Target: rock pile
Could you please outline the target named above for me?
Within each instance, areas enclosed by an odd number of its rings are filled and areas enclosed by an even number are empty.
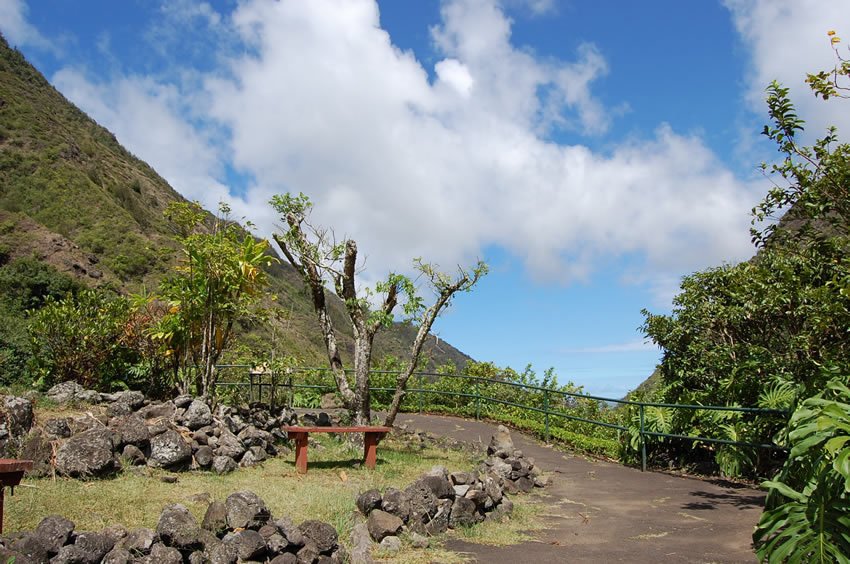
[[[488,458],[480,465],[479,470],[482,474],[496,474],[501,478],[505,492],[509,494],[520,492],[527,493],[535,487],[545,487],[548,483],[548,478],[542,475],[539,468],[535,467],[533,458],[525,458],[521,450],[515,449],[510,433],[506,427],[499,425],[496,434],[492,437],[487,450]]]
[[[237,562],[269,562],[273,564],[331,564],[346,561],[346,556],[338,543],[338,533],[330,524],[310,519],[297,526],[288,518],[274,519],[263,500],[249,490],[231,494],[224,502],[212,502],[200,524],[183,505],[175,504],[164,507],[155,530],[145,528],[128,530],[116,524],[98,532],[75,532],[73,522],[58,516],[44,518],[34,531],[5,536],[0,547],[0,561],[7,562],[14,558],[15,564],[36,563],[67,564],[75,563],[134,564],[175,564],[190,563],[233,564]]]
[[[367,517],[365,530],[374,542],[391,551],[400,546],[398,534],[408,533],[413,544],[428,544],[423,535],[435,535],[460,526],[470,526],[485,520],[501,521],[513,511],[513,504],[507,495],[530,490],[535,486],[542,487],[547,483],[531,459],[525,458],[520,451],[515,450],[507,429],[500,426],[488,449],[489,456],[477,469],[470,472],[448,472],[443,466],[437,466],[403,490],[388,488],[382,493],[375,489],[359,494],[356,503],[359,511]],[[352,543],[355,548],[364,544],[355,538]]]
[[[174,470],[203,469],[221,473],[229,472],[240,466],[252,466],[279,452],[278,444],[287,438],[279,426],[296,423],[296,415],[290,408],[283,408],[273,414],[262,404],[234,407],[219,405],[213,411],[205,400],[186,395],[162,402],[152,402],[139,391],[126,391],[109,394],[95,392],[97,398],[74,382],[66,382],[52,387],[47,396],[57,402],[78,401],[106,403],[106,414],[47,419],[42,426],[29,434],[21,449],[20,457],[35,461],[31,476],[43,476],[55,471],[68,477],[96,477],[106,475],[119,469],[122,463]]]

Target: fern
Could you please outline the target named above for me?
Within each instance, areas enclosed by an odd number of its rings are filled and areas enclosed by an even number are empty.
[[[826,390],[804,401],[794,413],[789,424],[789,440],[792,447],[788,460],[776,479],[763,484],[769,491],[766,508],[753,535],[758,555],[763,561],[780,562],[850,563],[850,389],[837,378],[829,382]]]

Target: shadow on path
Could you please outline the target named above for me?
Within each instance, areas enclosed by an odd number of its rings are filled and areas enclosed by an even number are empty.
[[[750,535],[762,511],[764,493],[722,480],[703,480],[654,472],[643,473],[638,470],[558,451],[516,431],[511,431],[515,446],[531,457],[542,470],[552,473],[552,483],[544,493],[546,529],[538,534],[538,540],[506,547],[493,547],[452,540],[446,544],[449,549],[464,553],[481,563],[618,562],[755,562]],[[445,416],[401,414],[396,422],[466,442],[487,444],[497,425]]]

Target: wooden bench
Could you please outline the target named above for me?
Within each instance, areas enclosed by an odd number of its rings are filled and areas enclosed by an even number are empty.
[[[364,433],[364,463],[367,468],[375,469],[377,458],[376,454],[378,442],[387,434],[391,432],[392,428],[383,426],[351,426],[347,427],[337,426],[319,426],[311,427],[289,426],[282,426],[281,429],[287,433],[289,438],[295,442],[295,463],[297,471],[303,474],[307,472],[308,458],[307,454],[309,433]]]

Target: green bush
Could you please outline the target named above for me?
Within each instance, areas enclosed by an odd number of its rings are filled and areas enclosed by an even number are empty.
[[[847,378],[836,377],[829,382],[826,390],[804,401],[794,413],[789,424],[790,454],[778,477],[763,484],[769,491],[765,510],[753,535],[759,558],[768,562],[845,563],[850,562],[850,389],[846,384]]]

